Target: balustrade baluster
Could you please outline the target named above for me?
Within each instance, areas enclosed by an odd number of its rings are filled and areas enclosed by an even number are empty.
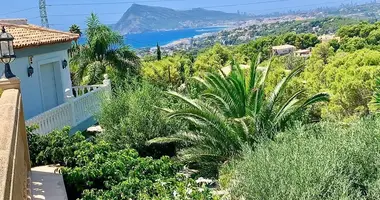
[[[56,112],[52,112],[51,119],[51,126],[53,130],[56,126]]]
[[[47,125],[46,128],[46,132],[49,133],[50,133],[51,129],[51,120],[50,115],[47,116],[46,125]]]
[[[62,116],[62,111],[60,108],[58,113],[57,111],[56,119],[57,121],[56,120],[57,127],[61,128],[62,123],[62,119],[61,114]]]
[[[82,96],[83,95],[85,94],[85,87],[81,87]]]
[[[46,133],[47,129],[47,122],[46,118],[44,118],[41,124],[41,131],[45,133]]]
[[[80,96],[79,93],[79,88],[77,87],[75,88],[74,89],[75,93],[75,97],[79,97]]]

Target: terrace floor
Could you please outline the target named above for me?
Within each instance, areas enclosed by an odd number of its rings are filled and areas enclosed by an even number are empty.
[[[33,200],[68,200],[65,187],[62,175],[60,173],[56,172],[57,168],[56,166],[42,166],[40,167],[36,167],[32,168],[31,178],[31,182],[32,192],[31,190]]]

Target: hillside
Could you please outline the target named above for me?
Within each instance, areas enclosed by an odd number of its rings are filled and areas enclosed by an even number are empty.
[[[223,25],[229,23],[248,19],[248,17],[242,15],[230,13],[226,13],[219,11],[213,11],[197,8],[190,10],[180,11],[168,8],[148,6],[136,4],[133,4],[124,14],[120,20],[115,24],[114,29],[122,34],[133,33],[179,29]]]

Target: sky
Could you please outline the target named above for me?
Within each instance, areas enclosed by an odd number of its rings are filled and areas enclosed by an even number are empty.
[[[66,31],[71,24],[77,24],[82,27],[84,26],[86,19],[91,12],[97,13],[101,21],[106,24],[114,24],[120,19],[122,15],[132,4],[132,2],[145,5],[168,7],[179,10],[185,10],[193,8],[203,8],[211,10],[216,10],[235,13],[238,12],[243,12],[259,14],[278,12],[282,12],[290,10],[306,10],[318,7],[331,7],[338,6],[342,4],[355,3],[359,4],[371,1],[369,0],[281,0],[195,0],[46,0],[48,18],[52,28]],[[27,18],[29,23],[40,25],[39,10],[39,0],[13,0],[6,1],[7,5],[2,7],[0,14],[0,18]]]

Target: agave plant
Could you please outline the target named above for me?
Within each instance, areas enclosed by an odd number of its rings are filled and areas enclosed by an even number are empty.
[[[265,68],[259,68],[260,56],[257,56],[251,63],[249,74],[247,77],[238,65],[234,64],[231,65],[231,72],[229,75],[212,73],[205,74],[204,78],[196,78],[206,89],[198,99],[191,99],[181,94],[174,92],[167,92],[171,95],[185,102],[189,106],[185,109],[178,110],[164,109],[168,113],[168,118],[178,118],[187,120],[197,127],[192,131],[179,133],[168,138],[157,138],[147,143],[162,143],[178,141],[185,143],[187,147],[180,152],[181,158],[186,161],[197,162],[209,161],[216,162],[222,162],[240,153],[244,145],[248,145],[253,148],[263,139],[274,139],[275,133],[285,128],[291,120],[298,116],[309,106],[315,103],[329,101],[329,95],[325,93],[320,93],[306,99],[302,98],[302,90],[296,92],[288,98],[283,97],[284,92],[289,81],[302,71],[301,67],[293,70],[281,81],[277,85],[272,93],[267,95],[264,92],[265,85],[268,73],[270,69],[270,64]]]

